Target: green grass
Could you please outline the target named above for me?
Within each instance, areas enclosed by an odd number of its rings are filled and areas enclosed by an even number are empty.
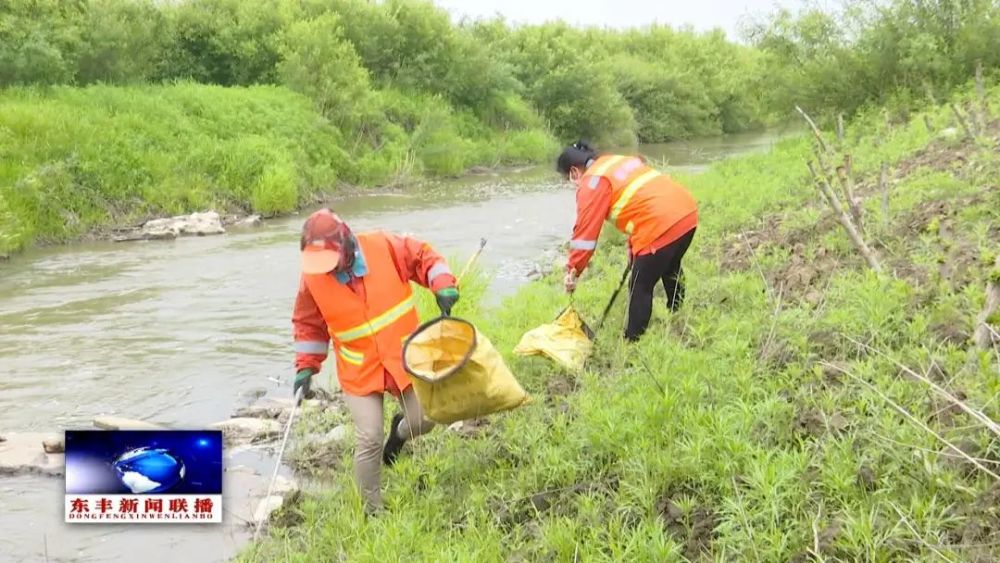
[[[130,223],[154,216],[212,209],[270,215],[294,210],[317,194],[335,192],[341,184],[367,186],[392,183],[403,177],[457,175],[473,166],[526,163],[550,157],[556,147],[551,137],[540,128],[500,130],[486,127],[468,115],[458,115],[442,100],[396,94],[393,99],[406,107],[386,106],[386,114],[376,113],[372,127],[380,128],[383,138],[374,143],[348,137],[315,110],[312,100],[279,86],[225,87],[183,83],[169,86],[106,86],[9,89],[0,91],[0,256],[33,244],[66,241],[96,229]]]
[[[340,452],[328,492],[309,496],[290,511],[298,525],[271,529],[269,537],[240,554],[243,561],[389,560],[452,561],[670,561],[684,558],[729,561],[837,560],[862,561],[996,560],[1000,535],[996,483],[947,451],[931,434],[913,425],[862,381],[868,382],[948,439],[997,467],[1000,443],[965,414],[950,411],[925,385],[900,375],[899,362],[938,379],[996,420],[1000,377],[992,354],[968,355],[966,341],[942,338],[940,326],[971,321],[980,310],[990,267],[983,259],[996,244],[997,204],[996,169],[972,174],[919,170],[900,180],[899,202],[880,235],[883,258],[904,265],[926,254],[934,268],[955,258],[950,248],[969,246],[979,255],[959,277],[872,274],[861,267],[840,229],[816,226],[829,213],[818,204],[804,164],[808,140],[786,141],[771,153],[727,161],[698,176],[684,177],[700,201],[702,222],[685,267],[689,296],[682,311],[672,316],[658,299],[648,333],[639,344],[622,343],[623,305],[620,301],[598,338],[594,354],[582,374],[564,373],[545,359],[516,357],[509,353],[525,330],[551,320],[567,302],[556,275],[528,285],[493,310],[473,306],[473,294],[458,311],[488,335],[536,402],[512,412],[493,416],[482,435],[468,438],[441,428],[411,444],[398,465],[382,474],[389,513],[366,521],[351,476],[351,448]],[[932,139],[909,123],[850,140],[854,153],[879,155],[858,164],[859,181],[869,181],[883,159],[896,167],[912,160]],[[602,239],[599,254],[576,294],[575,305],[594,323],[625,262],[621,237],[613,234]],[[722,259],[737,233],[781,220],[783,232],[805,229],[800,250],[766,239],[758,245],[759,266],[732,267]],[[837,258],[813,283],[819,302],[801,298],[808,288],[770,285],[799,253],[815,262],[821,254]],[[939,222],[965,218],[953,237],[919,236],[904,226],[910,210],[933,201],[958,210],[941,212]],[[983,199],[968,204],[958,196],[979,193]],[[969,149],[987,162],[989,147]]]

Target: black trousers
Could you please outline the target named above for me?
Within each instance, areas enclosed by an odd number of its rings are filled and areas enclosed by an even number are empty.
[[[696,230],[693,228],[680,238],[654,253],[635,257],[629,283],[630,297],[625,334],[626,339],[632,341],[638,340],[647,328],[651,316],[654,288],[661,282],[666,293],[668,307],[675,312],[683,302],[684,292],[681,261],[692,241]]]

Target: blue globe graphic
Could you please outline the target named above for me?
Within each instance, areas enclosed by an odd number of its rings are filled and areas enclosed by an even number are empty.
[[[118,457],[112,464],[117,476],[124,486],[134,494],[153,493],[161,493],[169,490],[184,478],[185,466],[180,458],[168,450],[145,447],[141,447],[129,451]]]

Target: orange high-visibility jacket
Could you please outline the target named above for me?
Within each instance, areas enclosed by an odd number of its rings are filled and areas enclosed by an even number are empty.
[[[629,246],[634,256],[653,253],[678,239],[697,225],[697,204],[689,192],[673,179],[647,166],[638,156],[603,155],[592,162],[577,183],[577,218],[573,231],[568,265],[579,275],[584,271],[596,248],[603,221],[608,220],[629,236]]]
[[[342,283],[332,274],[303,274],[293,316],[297,370],[312,368],[318,372],[326,357],[331,336],[337,353],[337,375],[344,393],[361,396],[394,388],[404,392],[411,384],[402,364],[402,344],[417,327],[419,321],[413,298],[410,280],[434,291],[455,285],[456,281],[443,258],[425,243],[411,238],[380,232],[356,235],[368,269],[361,278],[353,276],[349,284]]]

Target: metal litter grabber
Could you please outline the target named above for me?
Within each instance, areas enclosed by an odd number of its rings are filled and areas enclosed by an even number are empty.
[[[610,310],[618,296],[624,286],[629,274],[631,270],[632,262],[630,259],[623,273],[618,285],[604,309],[596,328],[596,331],[590,333],[588,336],[592,341],[596,336],[596,332],[599,332],[603,325],[608,315]]]

